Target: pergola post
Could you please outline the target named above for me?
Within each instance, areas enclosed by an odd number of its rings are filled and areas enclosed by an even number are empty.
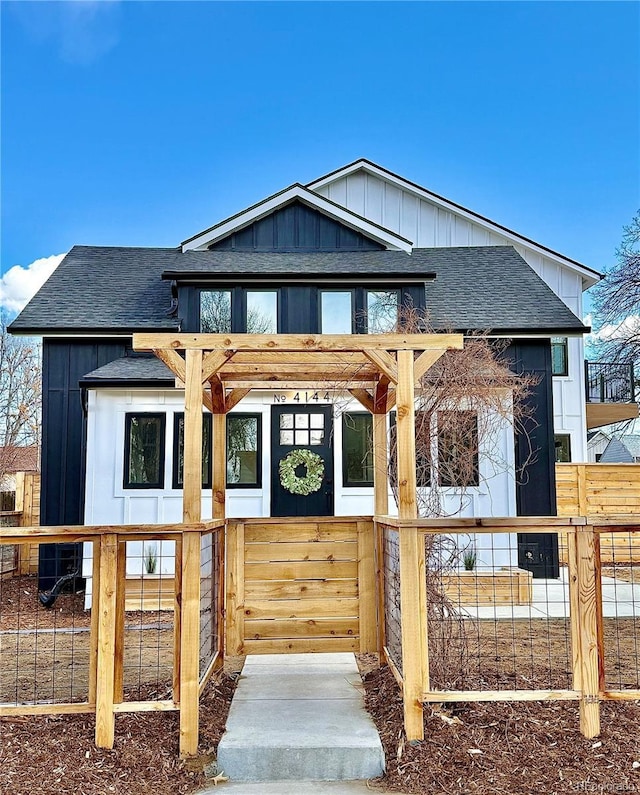
[[[421,537],[416,525],[399,527],[399,549],[403,692],[405,732],[408,740],[420,740],[424,738],[422,701],[426,667],[428,663],[425,619],[426,609],[425,555]],[[398,380],[396,396],[397,428],[397,458],[399,519],[408,520],[417,519],[415,437],[414,357],[412,350],[399,350],[397,354],[398,364]]]
[[[226,413],[214,413],[212,419],[212,469],[213,519],[225,519],[226,468]]]
[[[180,652],[180,752],[182,756],[194,755],[197,751],[199,728],[199,660],[200,632],[200,534],[196,532],[183,532],[181,561],[182,599]],[[202,430],[203,426],[202,403],[202,350],[188,348],[186,355],[183,485],[183,523],[201,522],[202,486]]]

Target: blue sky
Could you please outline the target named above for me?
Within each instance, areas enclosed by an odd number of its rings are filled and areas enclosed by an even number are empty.
[[[169,246],[295,181],[307,181],[362,156],[590,266],[601,269],[612,264],[622,229],[640,206],[640,4],[599,2],[398,3],[6,2],[2,4],[2,271],[67,251],[73,244]]]

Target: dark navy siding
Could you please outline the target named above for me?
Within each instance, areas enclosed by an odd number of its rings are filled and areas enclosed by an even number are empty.
[[[245,251],[327,251],[343,250],[350,251],[373,250],[383,250],[384,246],[360,233],[349,228],[298,201],[295,201],[246,227],[211,245],[210,249]]]
[[[45,339],[43,346],[43,384],[41,525],[71,525],[82,524],[84,519],[84,465],[85,423],[78,381],[87,373],[125,354],[126,340],[107,339],[78,341]]]
[[[557,515],[556,494],[554,428],[553,421],[553,400],[550,340],[513,340],[506,352],[516,372],[533,375],[538,382],[532,387],[527,400],[530,412],[522,432],[516,434],[515,445],[516,473],[516,504],[518,516],[553,516]],[[540,534],[520,533],[518,537],[518,565],[533,572],[534,577],[555,578],[559,577],[558,544],[556,534]]]

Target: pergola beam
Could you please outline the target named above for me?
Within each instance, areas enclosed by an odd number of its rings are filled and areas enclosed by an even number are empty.
[[[380,334],[358,335],[232,334],[181,334],[159,333],[135,333],[133,337],[133,349],[138,350],[148,350],[169,349],[178,350],[197,349],[209,351],[230,351],[335,352],[361,352],[369,350],[379,351],[461,349],[463,345],[463,337],[459,334]]]

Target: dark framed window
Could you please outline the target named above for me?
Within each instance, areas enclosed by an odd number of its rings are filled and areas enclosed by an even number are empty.
[[[565,337],[551,337],[551,344],[552,370],[552,375],[557,376],[568,376],[568,339]]]
[[[199,289],[199,325],[201,333],[277,333],[279,326],[279,290],[246,289],[242,287],[212,289],[205,288]]]
[[[184,413],[174,413],[173,451],[173,464],[172,485],[173,489],[182,489],[184,481]],[[212,414],[203,412],[202,451],[202,488],[212,488],[211,442],[212,438]]]
[[[416,468],[416,485],[420,488],[426,488],[431,486],[431,445],[430,414],[423,411],[415,411],[415,446]],[[397,435],[396,422],[396,411],[391,411],[390,416],[390,437],[391,477],[395,482],[397,465],[396,458]]]
[[[566,463],[571,462],[571,438],[569,434],[557,434],[554,436],[555,448],[555,459],[556,463]]]
[[[199,294],[200,312],[200,332],[205,333],[232,333],[232,291],[228,289],[202,289]]]
[[[352,290],[319,290],[319,309],[320,313],[319,322],[320,334],[352,334],[354,322],[354,296]]]
[[[399,290],[383,290],[367,289],[365,298],[366,328],[369,334],[394,332],[397,328],[399,304]]]
[[[164,488],[165,436],[166,417],[164,413],[126,413],[125,418],[125,433],[124,472],[123,485],[125,489],[141,489]]]
[[[373,428],[372,415],[366,412],[351,412],[343,414],[342,431],[343,483],[344,487],[372,487],[374,483],[373,458]]]
[[[227,415],[226,429],[227,433],[227,487],[232,488],[260,488],[262,471],[261,442],[261,428],[262,418],[261,414],[232,413]]]
[[[274,290],[246,290],[246,333],[277,333],[278,329],[278,292]]]
[[[459,487],[478,486],[479,482],[478,422],[476,413],[472,411],[440,411],[437,416],[438,428],[438,478],[441,486]]]

